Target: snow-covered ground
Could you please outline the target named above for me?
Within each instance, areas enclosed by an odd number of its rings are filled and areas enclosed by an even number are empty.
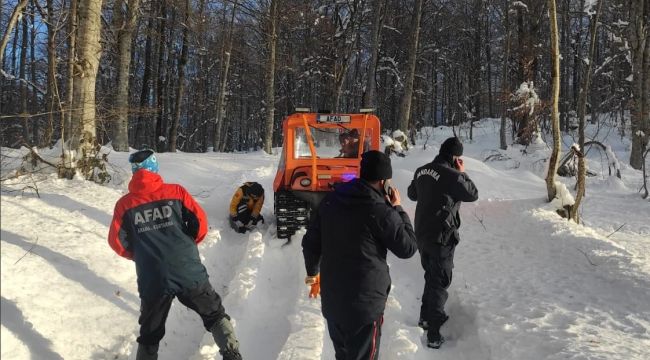
[[[487,120],[477,123],[473,141],[465,140],[465,165],[468,173],[477,185],[481,200],[462,206],[461,242],[456,252],[455,271],[447,307],[450,318],[441,331],[448,340],[439,351],[423,347],[424,332],[416,326],[424,275],[417,255],[408,261],[389,257],[394,286],[387,305],[380,354],[385,359],[650,359],[650,202],[640,198],[641,173],[626,166],[629,155],[629,141],[601,128],[598,138],[611,146],[620,160],[622,180],[607,175],[607,160],[599,161],[599,155],[590,156],[591,168],[602,174],[587,179],[587,195],[582,210],[583,226],[561,219],[546,201],[544,159],[549,156],[546,147],[524,149],[516,146],[499,153],[496,121]],[[130,174],[126,153],[109,154],[114,181],[107,187],[78,180],[59,180],[53,175],[26,177],[3,182],[1,198],[1,359],[133,359],[139,307],[134,264],[114,254],[105,241],[114,204],[125,191]],[[259,152],[246,154],[159,154],[161,174],[166,181],[181,183],[196,197],[208,214],[211,230],[199,248],[214,288],[223,295],[227,312],[233,317],[245,360],[293,359],[328,360],[335,358],[318,302],[307,298],[299,232],[288,247],[274,237],[273,203],[269,196],[262,213],[268,222],[251,234],[237,234],[228,227],[227,208],[235,188],[246,180],[259,181],[270,194],[278,157]],[[198,316],[175,301],[169,316],[159,359],[218,359],[217,349]],[[404,195],[415,168],[433,159],[441,142],[451,134],[449,129],[435,128],[427,140],[424,136],[406,158],[393,158],[394,183]],[[6,161],[14,151],[2,149],[4,172],[17,164]],[[412,217],[416,204],[404,198],[404,206]],[[562,181],[572,190],[574,181],[564,177]],[[575,141],[566,136],[564,150]]]

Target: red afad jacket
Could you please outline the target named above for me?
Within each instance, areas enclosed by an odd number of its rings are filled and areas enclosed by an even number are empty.
[[[159,174],[140,169],[133,176],[129,184],[129,192],[116,203],[108,238],[111,248],[119,255],[135,261],[138,278],[138,287],[141,295],[158,296],[162,294],[173,294],[188,288],[192,288],[207,280],[207,273],[201,262],[196,244],[203,240],[207,233],[207,221],[205,212],[187,191],[182,186],[175,184],[165,184]]]

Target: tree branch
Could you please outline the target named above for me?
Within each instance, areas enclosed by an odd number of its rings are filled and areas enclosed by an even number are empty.
[[[608,238],[612,235],[619,231],[622,228],[627,224],[625,223],[622,224],[622,225],[618,227],[615,231],[606,236]]]
[[[592,266],[599,266],[593,262],[592,261],[589,257],[584,251],[579,248],[575,248],[580,252],[581,252]]]

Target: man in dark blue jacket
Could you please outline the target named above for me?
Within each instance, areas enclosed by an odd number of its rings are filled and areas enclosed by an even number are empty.
[[[415,218],[415,228],[422,265],[425,271],[425,282],[419,325],[427,331],[428,347],[439,348],[445,339],[440,335],[440,327],[448,318],[443,308],[448,297],[447,289],[451,285],[454,250],[460,239],[458,232],[460,225],[459,209],[461,202],[472,202],[478,200],[478,192],[472,180],[466,175],[462,159],[463,145],[455,136],[444,141],[438,155],[432,162],[417,169],[412,182],[408,189],[408,195],[410,199],[417,202]]]
[[[208,230],[205,212],[187,191],[181,185],[164,183],[158,172],[158,163],[152,150],[141,150],[131,155],[129,161],[132,165],[133,176],[129,184],[129,192],[116,203],[108,239],[109,245],[119,255],[135,262],[141,304],[139,321],[140,331],[136,360],[157,360],[160,340],[165,336],[165,322],[174,298],[178,298],[184,305],[201,315],[205,329],[212,333],[224,360],[241,360],[238,341],[220,298],[209,282],[207,272],[200,259],[197,244],[203,240]]]
[[[312,218],[307,232],[302,241],[303,251],[307,273],[306,284],[313,284],[319,274],[323,314],[327,321],[328,330],[334,346],[337,360],[377,360],[385,304],[391,287],[391,281],[386,258],[388,249],[403,260],[412,257],[417,249],[415,235],[409,218],[400,205],[400,196],[398,191],[385,186],[393,174],[389,157],[378,151],[368,151],[361,156],[361,178],[339,185],[323,199]]]

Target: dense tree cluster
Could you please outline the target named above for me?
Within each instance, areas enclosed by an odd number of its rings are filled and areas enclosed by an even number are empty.
[[[93,145],[110,143],[117,152],[147,146],[162,151],[204,152],[210,149],[229,151],[269,148],[281,144],[281,119],[298,107],[354,113],[365,107],[374,107],[385,129],[412,131],[424,126],[443,124],[468,127],[482,117],[504,117],[502,141],[528,143],[535,132],[550,130],[551,50],[548,2],[539,0],[139,0],[0,0],[2,37],[0,146],[48,146],[63,138],[70,149],[92,152]],[[581,89],[588,71],[591,75],[584,111],[589,121],[614,121],[633,139],[631,166],[641,169],[642,155],[650,135],[650,0],[557,0],[557,16],[560,63],[559,117],[562,131],[572,131],[578,117]],[[592,28],[599,5],[603,10]],[[590,56],[592,32],[596,41]],[[93,37],[100,34],[98,45]]]

